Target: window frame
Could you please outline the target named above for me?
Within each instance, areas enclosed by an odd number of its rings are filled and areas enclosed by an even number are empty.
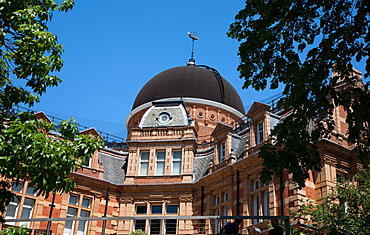
[[[152,206],[151,204],[151,209],[150,213],[153,214],[163,214],[163,205],[161,204],[153,204]],[[159,208],[160,206],[160,212],[156,212],[152,209],[155,208]]]
[[[219,162],[223,162],[225,160],[226,156],[226,141],[222,141],[219,145]]]
[[[170,204],[166,205],[166,214],[178,214],[179,206],[176,204],[177,205],[173,204]],[[169,212],[169,207],[175,207],[176,205],[176,212]]]
[[[156,153],[156,158],[155,171],[155,175],[165,175],[165,171],[166,155],[166,151],[164,150],[157,150]],[[160,170],[159,166],[163,166],[163,168],[162,168],[160,173],[159,170]],[[163,159],[159,159],[159,156],[162,155]]]
[[[264,135],[263,131],[264,133],[264,125],[263,121],[261,121],[257,123],[256,126],[256,145],[257,145],[263,142],[264,137],[263,133]]]
[[[148,206],[143,204],[137,204],[135,207],[135,214],[148,214]],[[145,213],[143,212],[144,213],[139,213],[138,207],[139,208],[140,207],[145,208]]]
[[[149,170],[150,155],[150,151],[140,151],[139,169],[138,175],[141,176],[148,176]],[[147,159],[145,159],[143,158],[144,154],[147,154]],[[145,172],[145,173],[142,172],[146,171]]]
[[[182,173],[182,161],[183,155],[182,150],[172,150],[172,159],[171,174],[174,175],[181,175]],[[175,158],[176,154],[174,153],[180,153],[180,157],[179,158]],[[176,167],[177,170],[175,171],[175,165],[178,164],[179,164],[178,167]]]

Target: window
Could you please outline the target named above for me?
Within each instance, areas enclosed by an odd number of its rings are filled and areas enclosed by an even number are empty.
[[[164,151],[157,151],[156,156],[156,170],[155,174],[158,175],[164,175],[165,169],[165,162],[166,152]]]
[[[263,195],[263,215],[265,216],[269,216],[270,214],[270,207],[269,209],[270,205],[269,206],[270,202],[270,196],[269,191],[265,191]]]
[[[33,196],[37,195],[36,194],[36,188],[31,186],[28,186],[26,190],[26,194]]]
[[[162,214],[162,205],[153,205],[151,208],[151,214]]]
[[[74,227],[75,221],[66,221],[64,230],[64,234],[66,235],[73,234]],[[69,218],[75,218],[77,213],[77,209],[75,208],[68,208],[66,217]]]
[[[172,174],[178,175],[176,174],[181,174],[182,156],[182,151],[180,150],[175,150],[174,152],[173,150],[172,169]]]
[[[253,183],[253,190],[257,190],[259,187],[259,180],[255,180]]]
[[[18,197],[13,197],[12,201],[9,204],[7,208],[6,215],[5,214],[5,219],[16,219],[17,217],[18,207],[19,205],[19,201]],[[15,225],[15,222],[7,222],[7,224]]]
[[[218,196],[219,195],[215,196],[215,205],[218,205],[220,203],[220,199],[219,201],[220,197]]]
[[[345,175],[343,173],[337,172],[336,175],[336,181],[340,183],[343,183],[345,180]]]
[[[16,184],[18,183],[13,183],[12,186],[12,191],[21,193],[22,192],[23,184],[22,183]]]
[[[228,192],[224,192],[222,196],[223,196],[222,199],[223,197],[223,202],[229,201],[228,200]]]
[[[176,234],[177,220],[175,219],[169,219],[165,220],[165,234]]]
[[[261,122],[257,124],[256,137],[256,144],[260,144],[263,140],[263,122]]]
[[[78,203],[78,201],[79,197],[74,195],[70,195],[69,200],[69,204],[77,205]]]
[[[255,216],[259,216],[259,196],[257,195],[256,194],[253,198],[253,215]],[[254,219],[253,222],[255,224],[259,222],[258,219]]]
[[[150,234],[161,234],[161,220],[159,219],[153,219],[155,220],[150,220]]]
[[[12,190],[16,195],[9,204],[5,215],[5,219],[30,219],[32,216],[33,210],[36,200],[35,194],[35,190],[36,188],[31,186],[27,187],[22,183],[16,184],[18,183],[13,183],[12,186]],[[10,223],[7,223],[12,225],[29,227],[30,226],[30,222],[14,222]],[[19,206],[22,205],[22,207]]]
[[[136,208],[136,214],[147,214],[147,206],[145,205],[137,205]]]
[[[219,162],[220,162],[224,161],[225,157],[225,141],[221,142],[221,143],[219,147]]]
[[[90,198],[85,197],[81,197],[78,195],[70,195],[69,198],[69,207],[68,207],[66,216],[67,218],[84,217],[89,217],[91,212],[90,213],[91,203],[92,199]],[[66,220],[63,234],[66,235],[76,234],[79,235],[85,235],[87,231],[88,224],[88,220],[81,220],[79,221],[67,221]]]
[[[167,214],[176,213],[177,215],[178,211],[178,205],[167,205],[167,209],[166,212]]]
[[[219,219],[215,219],[214,232],[214,234],[218,234],[219,232],[220,224]],[[215,216],[219,216],[219,210],[215,210],[214,214]]]
[[[135,220],[135,230],[137,230],[141,229],[143,231],[147,230],[146,229],[146,220]]]
[[[91,156],[87,156],[89,157],[86,157],[84,162],[81,164],[86,167],[90,167],[91,165],[91,158],[92,160]]]
[[[86,234],[87,228],[87,222],[86,220],[82,220],[78,222],[78,224],[77,235],[82,235]],[[81,210],[80,215],[80,217],[88,217],[90,216],[90,212],[88,211]]]
[[[149,161],[149,151],[144,151],[146,152],[141,152],[140,161],[140,168],[139,175],[148,175]]]
[[[83,198],[82,203],[82,207],[90,208],[91,200],[90,198]]]
[[[172,119],[171,115],[167,112],[163,112],[161,113],[160,113],[158,117],[157,116],[156,120],[160,125],[165,125],[169,123]]]
[[[168,217],[163,217],[163,219],[155,219],[150,217],[147,219],[139,220],[135,220],[134,229],[136,230],[140,229],[149,233],[147,234],[176,234],[177,230],[177,219],[171,219]],[[136,205],[136,214],[147,214],[147,209],[149,208],[151,214],[156,215],[165,213],[166,214],[177,215],[179,207],[177,204],[166,204],[166,201],[161,204],[155,204],[151,205],[141,204]]]
[[[228,216],[228,207],[223,207],[223,216]],[[222,226],[225,226],[227,222],[227,219],[223,219],[222,222],[223,222]]]
[[[33,208],[35,203],[35,199],[25,198],[23,204],[22,212],[21,215],[21,219],[30,219],[32,214]],[[31,222],[20,222],[20,226],[25,225],[23,226],[29,227],[30,223]]]

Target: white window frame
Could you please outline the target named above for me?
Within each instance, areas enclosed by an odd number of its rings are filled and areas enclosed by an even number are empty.
[[[221,162],[225,160],[226,154],[226,142],[224,141],[222,141],[219,146],[219,162]]]
[[[172,153],[172,165],[171,169],[172,175],[181,175],[182,171],[182,159],[183,157],[182,150],[173,150]],[[175,158],[175,156],[178,151],[180,154],[180,158]],[[175,169],[175,165],[179,165],[176,167]]]
[[[36,201],[35,199],[25,197],[23,201],[22,211],[21,212],[20,219],[28,219],[32,218],[32,216],[34,208]],[[28,227],[30,226],[30,221],[26,221],[28,222],[19,222],[19,226],[23,226]],[[25,204],[26,200],[28,200],[32,202],[32,205],[27,205]],[[26,209],[28,209],[29,210],[28,214],[24,214]]]
[[[77,231],[77,235],[86,235],[87,232],[88,222],[87,220],[80,220],[79,222],[78,220]],[[80,217],[90,217],[90,211],[85,210],[81,210],[79,213]],[[83,216],[82,213],[87,213],[87,216]],[[82,229],[83,230],[79,230],[81,229],[81,224],[84,223]]]
[[[220,204],[220,196],[218,195],[215,196],[215,201],[214,205],[216,205]]]
[[[5,219],[16,219],[17,217],[18,212],[19,208],[19,199],[16,197],[14,197],[12,201],[9,204],[7,208],[6,214],[5,215]],[[10,216],[8,215],[9,211],[9,205],[12,208],[14,208],[14,216]],[[7,224],[14,225],[15,225],[15,222],[7,222]]]
[[[139,175],[143,176],[147,176],[149,171],[150,152],[151,151],[141,151],[140,154],[140,158],[139,171]],[[145,154],[146,155],[147,153],[147,159],[143,159],[143,155]]]
[[[84,167],[90,168],[92,163],[92,156],[89,156],[85,158],[82,165]]]
[[[65,224],[64,228],[63,235],[70,235],[74,234],[74,230],[76,223],[76,221],[66,221]],[[67,210],[66,218],[76,218],[76,217],[78,213],[78,209],[73,207],[68,207]],[[75,211],[75,214],[69,213],[68,210],[70,209]],[[71,226],[70,228],[67,228],[67,223],[72,225]]]
[[[218,234],[220,229],[220,223],[219,219],[215,219],[214,230],[214,234]],[[214,213],[215,216],[219,216],[219,209],[216,209]]]
[[[254,195],[253,198],[253,215],[255,216],[259,216],[259,195],[257,194],[258,195]],[[257,224],[258,223],[258,219],[254,219],[253,222],[253,224]]]
[[[155,175],[164,175],[165,173],[165,167],[166,155],[166,151],[164,150],[158,150],[156,153],[156,160]],[[163,154],[164,156],[164,158],[163,159],[159,159],[159,156]],[[164,167],[161,169],[160,166]],[[161,172],[159,171],[161,170]]]
[[[263,137],[264,128],[263,121],[262,121],[258,123],[257,122],[256,129],[256,143],[257,145],[261,143],[262,143],[263,139],[264,135]]]

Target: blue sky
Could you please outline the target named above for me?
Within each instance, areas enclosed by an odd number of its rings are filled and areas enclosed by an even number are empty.
[[[41,102],[35,105],[32,109],[38,111],[43,111],[47,114],[64,119],[74,117],[83,125],[126,138],[125,120],[131,109],[135,98],[141,87],[155,75],[169,68],[185,65],[190,57],[191,51],[191,41],[187,34],[188,30],[196,30],[200,39],[195,43],[195,58],[197,64],[203,64],[217,69],[223,77],[231,83],[239,93],[247,110],[253,101],[260,101],[278,93],[278,91],[269,91],[257,92],[252,89],[245,90],[241,88],[243,84],[237,71],[239,60],[237,53],[239,43],[235,40],[231,39],[226,36],[229,27],[238,11],[244,7],[244,1],[224,1],[216,0],[186,1],[161,0],[153,1],[130,1],[114,0],[100,1],[76,0],[76,4],[73,10],[67,13],[55,13],[52,21],[49,25],[49,30],[58,36],[59,43],[63,44],[65,51],[63,55],[64,67],[59,74],[63,81],[58,87],[50,88],[45,95],[41,97]]]

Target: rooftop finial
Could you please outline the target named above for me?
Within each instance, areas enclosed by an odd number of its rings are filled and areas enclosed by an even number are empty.
[[[190,58],[188,63],[186,64],[189,65],[195,65],[194,52],[194,41],[200,39],[197,36],[197,34],[195,30],[191,30],[193,31],[188,31],[188,35],[192,40],[192,47],[191,58]]]

